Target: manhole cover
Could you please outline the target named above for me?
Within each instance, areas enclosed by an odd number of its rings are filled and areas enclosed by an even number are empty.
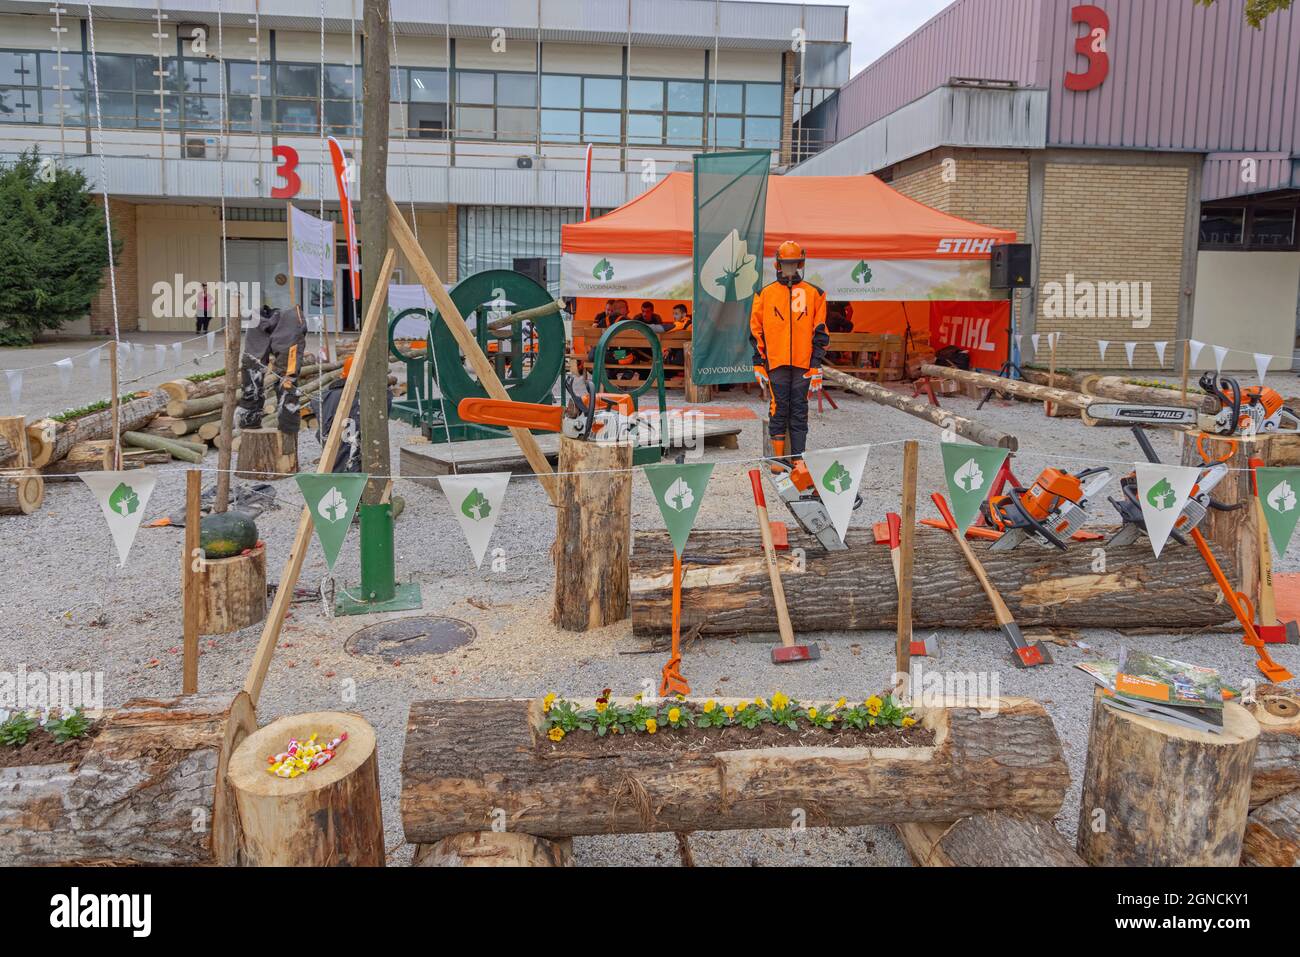
[[[440,655],[471,642],[476,636],[476,630],[467,622],[452,618],[429,616],[416,616],[398,619],[367,627],[355,633],[345,644],[345,651],[355,656],[374,655],[389,661],[410,659],[427,655]]]

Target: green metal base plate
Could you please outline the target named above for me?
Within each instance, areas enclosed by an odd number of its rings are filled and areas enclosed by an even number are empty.
[[[352,589],[340,588],[336,593],[334,612],[335,616],[347,616],[388,613],[422,608],[422,598],[419,583],[397,584],[394,597],[386,602],[368,602],[363,599],[359,585]]]

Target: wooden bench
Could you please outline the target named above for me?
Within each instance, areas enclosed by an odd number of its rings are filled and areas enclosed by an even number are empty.
[[[683,362],[670,362],[668,355],[671,350],[685,351],[691,340],[690,329],[659,333],[658,337],[663,355],[666,386],[675,388],[684,386],[685,367]],[[596,345],[606,330],[591,323],[574,322],[573,327],[572,351],[570,357],[586,362],[589,353]],[[616,335],[609,343],[610,348],[631,349],[647,349],[646,339],[640,334],[633,331]],[[606,369],[611,378],[618,370],[647,371],[651,368],[650,362],[635,362],[621,365],[607,359]]]
[[[828,357],[827,366],[859,378],[881,382],[892,374],[894,378],[901,378],[904,361],[904,350],[902,337],[897,334],[849,333],[831,333],[827,353],[851,357],[849,361],[832,362]]]

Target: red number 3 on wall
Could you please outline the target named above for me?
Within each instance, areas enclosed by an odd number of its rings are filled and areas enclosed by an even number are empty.
[[[273,157],[280,161],[280,165],[275,169],[275,174],[284,180],[284,186],[272,186],[271,197],[278,199],[289,199],[297,195],[301,186],[301,180],[296,171],[299,160],[298,152],[293,148],[285,145],[278,145],[272,148]]]
[[[1074,51],[1088,60],[1088,69],[1082,73],[1066,72],[1064,84],[1068,90],[1079,92],[1089,91],[1097,88],[1105,81],[1109,72],[1109,60],[1107,49],[1110,25],[1107,13],[1097,6],[1089,4],[1075,7],[1071,12],[1072,24],[1086,24],[1089,32],[1075,39]]]

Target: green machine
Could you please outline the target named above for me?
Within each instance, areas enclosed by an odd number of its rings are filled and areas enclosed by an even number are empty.
[[[639,320],[625,319],[616,323],[605,331],[594,350],[593,389],[596,394],[603,393],[623,394],[630,398],[634,412],[639,411],[640,397],[655,387],[659,414],[659,441],[655,444],[637,443],[633,450],[633,465],[643,465],[658,462],[666,448],[664,442],[667,423],[666,388],[661,346],[657,335],[647,324]],[[651,356],[651,367],[645,379],[633,388],[627,389],[616,387],[617,380],[610,380],[606,360],[609,350],[608,342],[617,335],[632,332],[638,333],[646,339]]]

